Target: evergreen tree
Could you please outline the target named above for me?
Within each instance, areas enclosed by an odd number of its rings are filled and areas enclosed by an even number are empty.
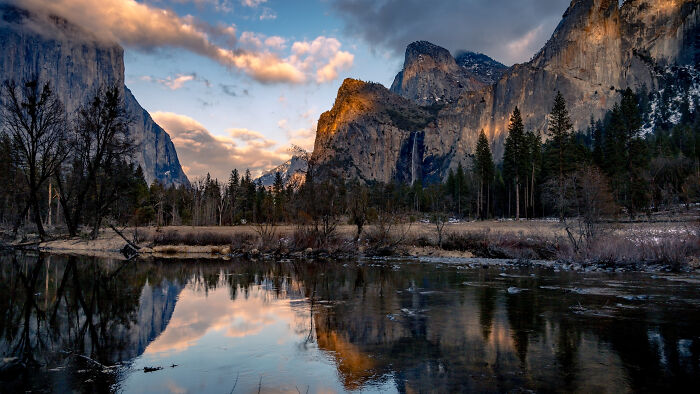
[[[233,169],[230,175],[225,194],[225,198],[227,202],[227,207],[228,219],[230,225],[236,223],[236,219],[239,208],[238,202],[239,198],[240,190],[240,176],[237,169]]]
[[[474,172],[479,183],[477,197],[477,208],[479,218],[484,219],[488,217],[490,198],[490,187],[494,174],[494,165],[489,143],[484,131],[481,129],[477,142],[474,161]],[[483,197],[486,193],[486,198]],[[484,208],[484,203],[486,204]]]
[[[640,114],[636,96],[629,87],[624,93],[620,103],[615,105],[611,113],[608,127],[605,132],[605,146],[604,170],[611,179],[612,190],[619,204],[626,208],[630,215],[646,206],[648,200],[647,183],[643,177],[648,161],[646,145],[641,139],[638,133],[642,125],[642,118]]]
[[[567,163],[567,151],[573,126],[571,122],[565,100],[560,91],[558,91],[554,101],[553,107],[549,117],[548,135],[550,138],[555,161],[558,206],[560,219],[563,219],[564,212],[563,208],[564,204],[564,177],[571,162]]]
[[[601,121],[596,121],[592,126],[592,138],[593,142],[592,157],[594,164],[599,168],[603,169],[604,145],[603,126]]]
[[[504,177],[515,189],[516,220],[520,220],[520,192],[523,181],[527,179],[528,172],[527,169],[527,149],[525,137],[524,127],[519,109],[516,107],[511,117],[505,144],[503,164],[504,170]]]
[[[526,177],[527,181],[525,182],[527,191],[526,196],[526,213],[528,206],[532,211],[532,216],[534,216],[535,200],[535,190],[542,164],[542,145],[540,133],[529,131],[525,134],[525,139],[527,159],[526,161],[527,171]]]
[[[272,188],[272,192],[275,210],[275,215],[277,220],[281,220],[284,212],[285,199],[284,186],[284,182],[281,174],[278,170],[275,174],[275,176]]]

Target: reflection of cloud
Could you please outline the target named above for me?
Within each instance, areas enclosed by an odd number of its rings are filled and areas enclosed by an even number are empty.
[[[109,41],[116,41],[128,46],[147,51],[163,48],[174,48],[183,49],[211,59],[223,65],[244,72],[261,83],[303,83],[314,80],[327,83],[326,77],[334,75],[334,70],[350,67],[352,62],[351,54],[339,50],[339,42],[334,50],[324,52],[324,58],[310,54],[304,58],[294,55],[284,58],[266,48],[262,49],[241,48],[236,46],[239,42],[235,27],[227,25],[213,25],[189,15],[182,17],[171,10],[160,8],[132,0],[11,0],[41,16],[58,15],[94,33],[98,38]],[[274,49],[280,49],[284,39],[274,38],[268,43],[266,39],[260,43]],[[274,19],[276,16],[270,8],[264,8],[260,19]],[[308,68],[307,64],[312,64],[314,68]]]
[[[238,297],[232,301],[230,297],[230,290],[222,281],[221,285],[215,289],[209,289],[205,295],[197,290],[196,285],[190,284],[180,293],[173,315],[165,331],[147,347],[144,354],[180,352],[196,344],[202,337],[212,332],[219,332],[228,337],[237,338],[256,335],[262,332],[266,327],[277,324],[282,324],[287,327],[297,325],[298,317],[296,313],[290,306],[290,299],[274,299],[268,291],[259,286],[254,286],[247,290],[246,297]]]
[[[153,112],[152,118],[169,133],[177,150],[183,169],[190,179],[194,179],[210,173],[212,177],[222,180],[227,180],[231,170],[235,168],[241,170],[248,168],[255,175],[274,167],[287,160],[290,156],[287,152],[270,150],[277,142],[266,138],[261,133],[245,129],[229,129],[229,136],[216,136],[211,134],[202,124],[187,116],[168,112]]]

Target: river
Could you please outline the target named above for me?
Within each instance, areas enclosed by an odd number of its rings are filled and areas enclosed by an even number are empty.
[[[700,384],[700,277],[692,274],[606,273],[555,272],[547,269],[468,268],[454,261],[450,264],[412,260],[362,260],[342,262],[179,260],[118,261],[103,258],[11,253],[0,256],[0,391],[108,392],[141,393],[231,392],[308,393],[347,392],[432,392],[577,391],[581,392],[694,391]]]

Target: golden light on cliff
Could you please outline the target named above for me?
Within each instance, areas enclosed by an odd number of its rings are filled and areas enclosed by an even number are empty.
[[[342,335],[333,330],[327,331],[317,329],[317,341],[319,348],[328,352],[335,358],[337,368],[341,376],[343,386],[349,390],[356,390],[362,388],[363,384],[372,377],[375,364],[373,360],[356,346],[347,341]]]

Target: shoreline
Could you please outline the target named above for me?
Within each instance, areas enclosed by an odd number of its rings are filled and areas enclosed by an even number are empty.
[[[426,262],[466,265],[470,267],[489,266],[546,268],[558,271],[595,272],[622,272],[631,271],[654,272],[700,272],[700,253],[692,244],[700,245],[700,235],[694,222],[615,224],[609,232],[617,237],[637,238],[654,242],[665,237],[673,241],[684,236],[691,245],[690,254],[680,256],[682,264],[659,255],[654,259],[635,259],[589,258],[570,259],[562,256],[558,242],[565,242],[564,231],[558,223],[550,221],[492,221],[488,222],[463,222],[446,226],[445,237],[442,247],[438,247],[433,224],[418,223],[407,226],[400,238],[391,248],[373,248],[370,244],[370,229],[363,232],[365,238],[358,242],[353,240],[355,226],[339,225],[333,244],[326,247],[306,247],[297,240],[299,227],[286,225],[275,226],[274,241],[265,244],[253,226],[217,227],[146,227],[137,229],[135,237],[138,241],[137,258],[230,260],[240,258],[263,259],[413,259]],[[28,242],[5,245],[10,248],[32,250],[48,253],[97,257],[126,260],[128,256],[122,253],[128,243],[112,229],[104,229],[96,240],[81,238],[59,238],[43,242]],[[655,254],[674,252],[672,244],[661,244]],[[134,228],[123,231],[128,237],[134,233]],[[212,238],[217,243],[206,243]]]

